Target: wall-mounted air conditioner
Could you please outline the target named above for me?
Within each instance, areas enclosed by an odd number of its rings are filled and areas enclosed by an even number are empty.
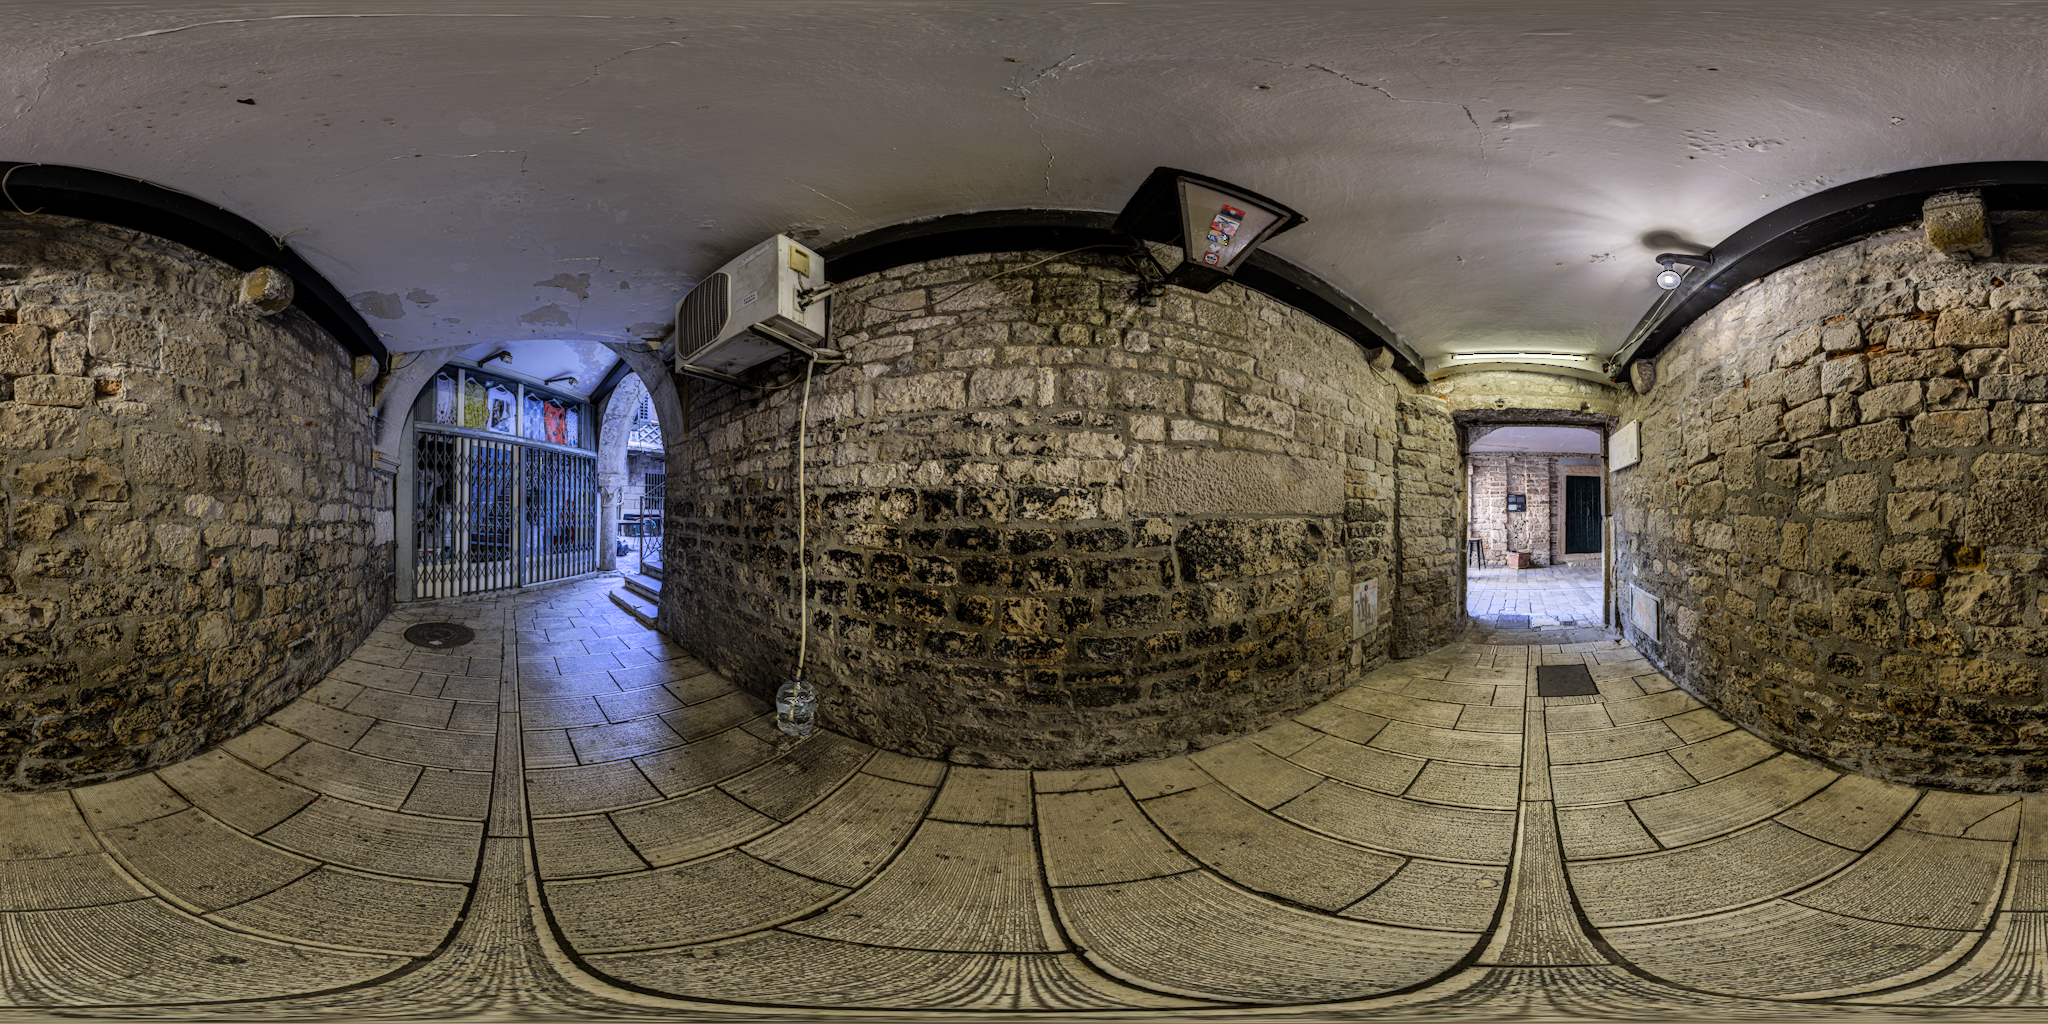
[[[837,356],[824,350],[827,330],[824,261],[818,254],[782,234],[759,243],[702,281],[677,303],[675,325],[675,371],[738,383],[738,373],[791,352],[813,358]]]

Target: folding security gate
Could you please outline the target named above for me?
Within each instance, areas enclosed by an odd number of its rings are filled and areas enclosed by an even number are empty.
[[[417,598],[447,597],[532,584],[594,572],[598,567],[596,469],[594,457],[529,444],[436,430],[416,427],[414,466],[413,592]]]

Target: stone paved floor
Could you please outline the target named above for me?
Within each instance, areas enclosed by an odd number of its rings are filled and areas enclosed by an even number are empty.
[[[1267,1019],[2038,1019],[2048,985],[2048,796],[1969,796],[1905,788],[1838,774],[1765,745],[1684,694],[1615,640],[1546,646],[1457,646],[1391,666],[1290,721],[1190,756],[1086,772],[996,771],[903,757],[824,732],[782,749],[761,704],[612,608],[601,581],[508,599],[406,607],[329,679],[253,731],[172,769],[70,792],[0,798],[0,1019],[694,1019],[1058,1015]],[[477,642],[442,654],[407,646],[399,631],[430,618],[473,625]],[[1537,664],[1587,664],[1599,696],[1533,697]]]
[[[1467,614],[1485,622],[1517,628],[1548,628],[1562,626],[1597,626],[1602,624],[1601,602],[1602,584],[1600,567],[1553,566],[1518,570],[1502,568],[1467,569]]]

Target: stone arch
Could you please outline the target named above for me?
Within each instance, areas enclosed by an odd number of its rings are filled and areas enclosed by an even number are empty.
[[[628,373],[607,397],[600,418],[598,458],[598,490],[601,509],[599,531],[600,554],[599,563],[606,571],[618,568],[616,554],[618,524],[624,511],[621,504],[626,478],[628,433],[634,410],[649,391],[637,373]]]

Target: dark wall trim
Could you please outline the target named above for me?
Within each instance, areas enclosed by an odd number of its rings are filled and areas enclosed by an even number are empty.
[[[882,228],[820,247],[830,281],[840,282],[903,265],[954,256],[997,252],[1064,251],[1095,245],[1129,248],[1130,239],[1111,230],[1116,214],[1086,211],[1024,209],[953,215]],[[1426,383],[1421,359],[1370,311],[1304,269],[1261,249],[1253,252],[1235,276],[1240,284],[1305,312],[1367,348],[1386,347],[1395,354],[1395,367],[1414,384]]]
[[[295,286],[294,304],[355,356],[375,356],[381,368],[389,362],[383,342],[337,289],[299,255],[255,223],[196,197],[131,177],[71,166],[0,161],[0,175],[5,175],[5,195],[0,197],[0,210],[59,215],[132,229],[177,242],[246,272],[264,266],[275,266],[289,275]]]
[[[1687,274],[1680,287],[1661,296],[1639,322],[1607,368],[1611,379],[1622,381],[1632,360],[1653,358],[1686,327],[1739,288],[1776,271],[1869,234],[1919,221],[1925,201],[1938,192],[1981,188],[1987,209],[2048,209],[2048,161],[2011,161],[1941,165],[1885,174],[1838,186],[1793,202],[1745,226],[1713,248],[1711,264]]]

